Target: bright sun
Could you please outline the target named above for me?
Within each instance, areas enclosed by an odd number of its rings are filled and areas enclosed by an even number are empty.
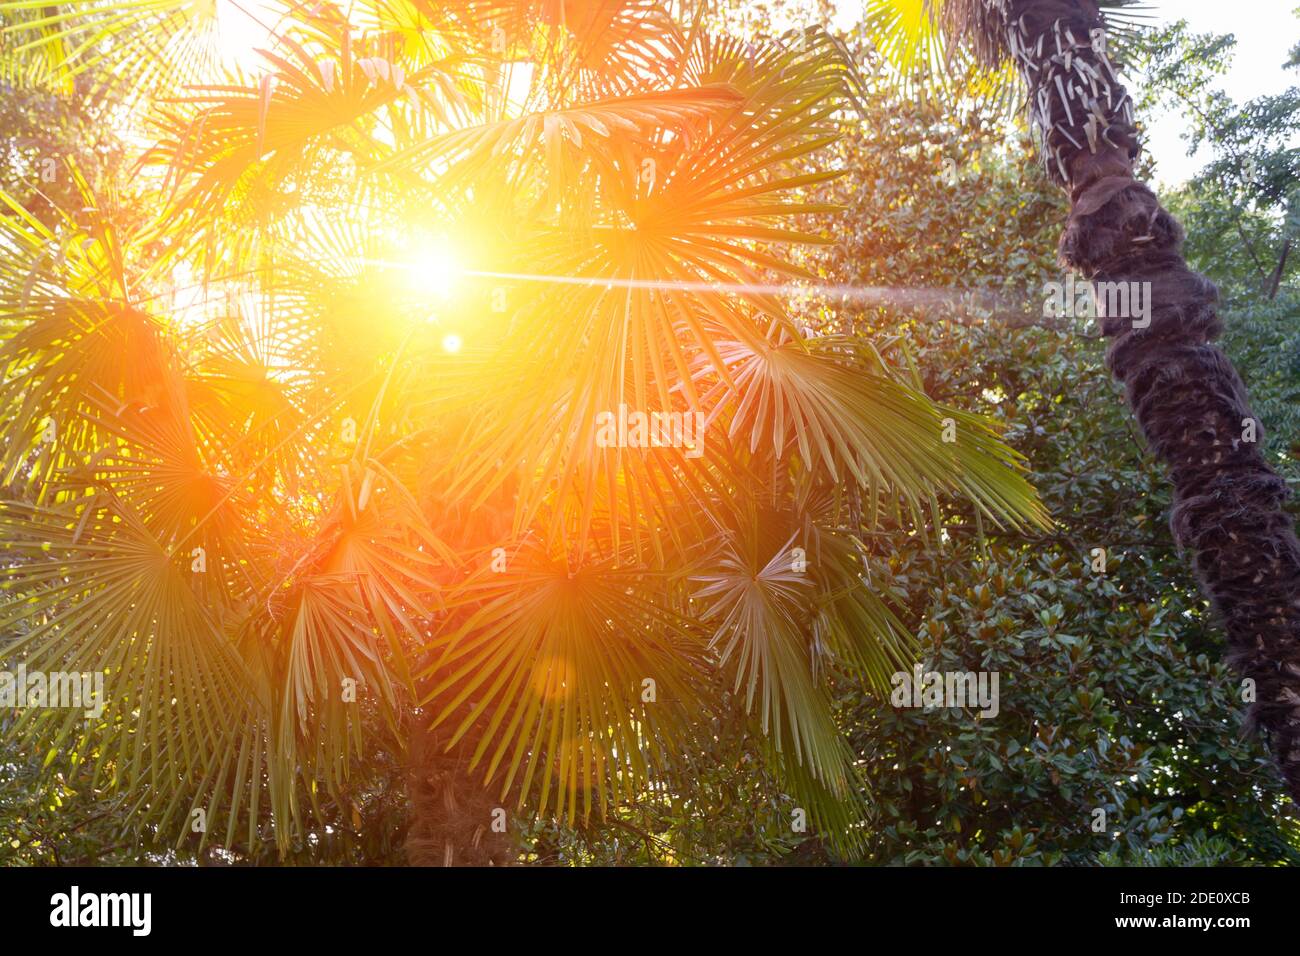
[[[425,294],[433,294],[445,300],[451,295],[463,271],[453,248],[448,240],[441,238],[423,240],[417,243],[407,263],[408,280],[414,289]]]

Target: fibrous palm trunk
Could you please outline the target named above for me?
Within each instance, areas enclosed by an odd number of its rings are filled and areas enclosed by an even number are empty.
[[[513,863],[514,851],[512,838],[505,826],[506,813],[499,797],[467,773],[468,756],[461,747],[446,751],[436,733],[427,731],[418,719],[411,730],[409,742],[410,771],[408,825],[405,847],[408,864],[415,866],[501,866]]]
[[[1281,508],[1288,490],[1261,453],[1260,428],[1249,407],[1244,385],[1227,357],[1212,343],[1221,331],[1215,285],[1189,268],[1181,253],[1182,228],[1133,173],[1138,146],[1129,99],[1107,55],[1105,26],[1093,0],[950,0],[944,12],[989,63],[1011,57],[1029,88],[1029,102],[1048,174],[1071,193],[1071,213],[1059,247],[1062,263],[1096,282],[1146,283],[1151,311],[1140,320],[1114,315],[1102,317],[1102,333],[1110,337],[1107,366],[1125,386],[1127,399],[1153,452],[1166,463],[1175,489],[1171,524],[1177,543],[1192,554],[1198,579],[1226,629],[1233,661],[1255,685],[1250,720],[1263,731],[1294,798],[1300,800],[1300,550],[1289,515]]]

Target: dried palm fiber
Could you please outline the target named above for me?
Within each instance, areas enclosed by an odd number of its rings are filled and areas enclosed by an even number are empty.
[[[1258,442],[1261,431],[1249,407],[1244,386],[1228,358],[1212,343],[1221,331],[1215,285],[1188,268],[1182,254],[1183,229],[1133,173],[1138,149],[1130,101],[1108,57],[1103,19],[1092,0],[951,0],[943,6],[947,28],[962,36],[990,66],[1011,57],[1028,86],[1028,103],[1048,174],[1071,193],[1071,212],[1058,249],[1063,264],[1098,282],[1150,283],[1150,325],[1139,329],[1130,318],[1103,317],[1102,334],[1111,337],[1106,364],[1125,387],[1127,399],[1153,452],[1166,463],[1175,489],[1171,527],[1179,545],[1192,553],[1197,576],[1227,632],[1231,662],[1256,685],[1248,722],[1263,732],[1294,799],[1300,799],[1300,547],[1284,505],[1288,493],[1284,481],[1267,465]],[[1257,441],[1244,440],[1252,427]]]
[[[412,726],[409,739],[410,765],[408,828],[404,846],[408,864],[415,866],[504,866],[513,863],[512,842],[509,835],[493,829],[493,813],[502,809],[500,796],[467,773],[469,755],[463,747],[447,750],[442,734],[426,729],[417,719]]]

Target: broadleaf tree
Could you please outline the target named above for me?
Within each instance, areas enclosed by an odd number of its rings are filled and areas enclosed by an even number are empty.
[[[1059,246],[1060,262],[1106,293],[1097,297],[1101,333],[1110,338],[1107,367],[1124,386],[1126,398],[1152,451],[1167,465],[1174,492],[1171,521],[1177,543],[1188,551],[1200,582],[1228,634],[1231,660],[1244,676],[1242,698],[1250,703],[1250,723],[1264,733],[1293,797],[1300,797],[1300,546],[1291,516],[1283,507],[1290,490],[1263,453],[1263,424],[1251,409],[1240,375],[1214,341],[1222,332],[1216,285],[1189,267],[1183,254],[1184,230],[1138,177],[1139,137],[1132,100],[1119,77],[1120,60],[1107,20],[1124,16],[1130,0],[950,0],[925,4],[921,17],[889,17],[892,10],[914,11],[921,0],[872,0],[873,21],[901,52],[961,46],[989,71],[1013,66],[1025,90],[1024,105],[1039,137],[1042,161],[1050,179],[1070,194],[1071,208]],[[1250,180],[1280,181],[1292,157],[1274,155]],[[1274,295],[1286,261],[1282,258],[1265,291]]]

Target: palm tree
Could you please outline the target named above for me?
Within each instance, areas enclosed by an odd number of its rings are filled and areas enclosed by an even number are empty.
[[[924,4],[917,0],[877,0],[868,5],[868,24],[884,42],[881,48],[899,63],[940,62],[945,40],[963,45],[985,69],[1015,68],[1028,91],[1027,102],[1048,176],[1070,194],[1071,210],[1059,247],[1061,263],[1093,281],[1149,289],[1148,316],[1101,315],[1101,331],[1110,338],[1107,365],[1125,387],[1127,400],[1154,454],[1168,466],[1174,494],[1171,523],[1176,542],[1191,553],[1197,578],[1226,630],[1232,659],[1247,679],[1242,688],[1252,724],[1262,729],[1294,799],[1300,799],[1300,551],[1290,515],[1282,508],[1289,491],[1261,453],[1261,426],[1250,409],[1244,385],[1228,358],[1212,343],[1222,329],[1215,307],[1217,292],[1212,283],[1189,268],[1181,253],[1183,230],[1134,173],[1140,146],[1130,99],[1119,79],[1102,8],[1121,8],[1129,1],[1098,3],[1093,0],[954,0]]]
[[[702,3],[678,20],[660,0],[360,0],[351,6],[281,0],[253,9],[270,32],[258,68],[223,65],[211,22],[185,0],[77,0],[55,5],[12,0],[4,69],[59,88],[112,89],[150,122],[138,173],[163,201],[134,229],[116,225],[113,197],[66,168],[82,199],[47,223],[8,196],[0,241],[0,402],[5,658],[38,670],[106,671],[107,708],[96,722],[53,708],[21,710],[9,732],[20,745],[68,754],[128,797],[143,831],[247,849],[270,837],[283,850],[314,825],[347,826],[358,805],[353,769],[379,739],[405,750],[411,764],[409,858],[422,863],[506,862],[505,808],[585,820],[657,780],[740,714],[799,807],[832,845],[851,853],[867,813],[827,690],[832,679],[887,691],[891,672],[909,667],[914,646],[885,599],[866,584],[877,528],[933,534],[944,497],[981,520],[1013,527],[1046,522],[1017,457],[979,418],[935,404],[884,366],[867,341],[808,330],[790,314],[781,284],[816,279],[785,250],[827,240],[807,191],[838,174],[808,166],[835,137],[834,118],[851,104],[857,78],[841,47],[823,32],[758,43],[710,36]],[[641,412],[676,413],[679,429],[660,442],[596,441],[596,423]]]

